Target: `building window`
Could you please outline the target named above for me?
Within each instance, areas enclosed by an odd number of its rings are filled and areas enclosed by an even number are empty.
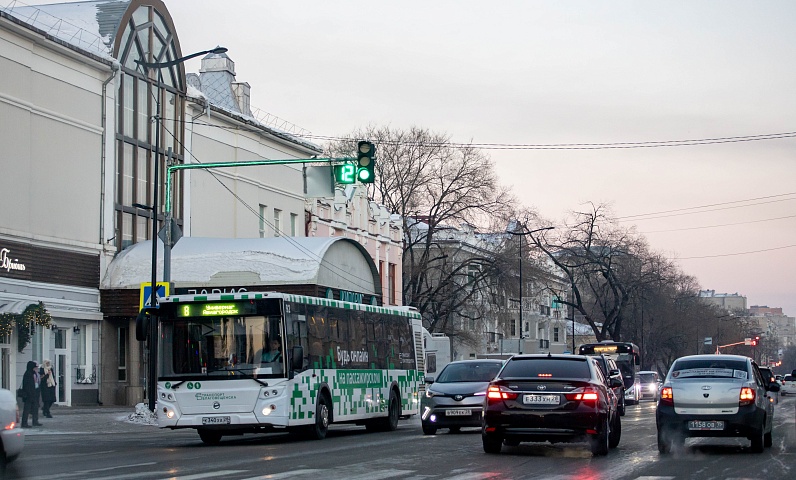
[[[274,237],[277,237],[281,235],[281,215],[282,211],[278,209],[275,208],[274,211],[273,221],[274,233]]]
[[[259,204],[259,234],[260,238],[265,238],[265,233],[266,223],[265,219],[266,211],[266,205]]]
[[[396,265],[391,263],[388,266],[388,292],[389,300],[391,305],[397,305],[396,275]]]
[[[185,83],[180,64],[144,71],[136,61],[142,59],[149,62],[167,62],[178,57],[174,33],[170,31],[162,15],[153,6],[141,5],[122,29],[119,58],[122,68],[117,94],[116,153],[118,160],[116,167],[116,246],[119,250],[152,237],[152,231],[160,227],[165,209],[166,153],[171,148],[171,163],[183,163],[183,121]],[[181,224],[182,196],[181,174],[174,174],[171,179],[172,183],[171,213],[177,224]],[[153,212],[155,187],[158,193],[158,209]],[[156,167],[158,171],[158,185],[153,184]],[[133,207],[134,202],[150,208]]]
[[[291,212],[290,217],[290,228],[291,236],[295,237],[297,234],[298,215]]]
[[[516,326],[517,328],[517,322],[515,319],[511,319],[510,322],[510,329],[511,335],[512,337],[517,335]]]
[[[553,341],[555,342],[559,342],[559,327],[554,327],[553,332]]]
[[[119,327],[117,331],[117,345],[118,357],[117,370],[118,374],[117,379],[119,381],[127,381],[127,353],[128,331],[127,327]]]
[[[43,358],[43,332],[45,329],[45,327],[31,323],[31,345],[32,359],[40,363],[42,362]]]

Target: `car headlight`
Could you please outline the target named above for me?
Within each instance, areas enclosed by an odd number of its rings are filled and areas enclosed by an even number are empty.
[[[437,395],[437,393],[429,389],[428,388],[425,392],[426,399],[427,398],[432,398]]]

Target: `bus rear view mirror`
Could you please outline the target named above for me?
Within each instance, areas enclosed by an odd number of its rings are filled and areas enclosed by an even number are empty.
[[[292,346],[291,357],[291,370],[298,370],[302,369],[303,365],[303,347],[299,345]]]

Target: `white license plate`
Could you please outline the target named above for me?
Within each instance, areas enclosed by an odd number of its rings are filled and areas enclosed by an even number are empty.
[[[231,424],[230,416],[220,416],[218,417],[202,417],[202,424],[204,425]]]
[[[540,405],[559,405],[559,395],[550,395],[528,394],[524,394],[523,397],[523,404]]]
[[[471,415],[471,410],[467,410],[459,409],[455,410],[451,409],[445,411],[445,415],[448,416],[467,416]]]
[[[689,430],[724,430],[725,425],[723,421],[707,421],[693,420],[688,422],[688,426]]]

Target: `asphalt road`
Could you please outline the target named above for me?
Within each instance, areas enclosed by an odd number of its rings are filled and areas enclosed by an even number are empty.
[[[652,401],[629,407],[623,423],[621,444],[606,457],[592,457],[585,444],[522,444],[517,447],[505,447],[500,455],[487,455],[482,451],[479,429],[466,429],[454,435],[442,429],[436,436],[423,436],[418,419],[402,420],[397,432],[367,433],[363,427],[334,425],[325,441],[298,440],[283,434],[225,437],[219,446],[205,446],[193,430],[168,431],[148,425],[130,423],[125,420],[132,409],[54,409],[54,419],[42,419],[45,426],[27,431],[25,452],[3,473],[3,479],[55,480],[110,479],[164,479],[187,480],[210,479],[353,479],[370,480],[393,479],[579,479],[764,479],[768,480],[796,478],[796,396],[780,399],[775,411],[774,446],[761,454],[751,453],[746,439],[688,439],[684,451],[662,456],[658,454]]]

